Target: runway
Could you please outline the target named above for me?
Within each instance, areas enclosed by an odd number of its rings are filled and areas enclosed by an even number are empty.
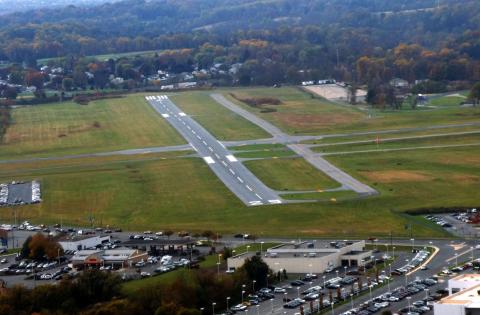
[[[147,96],[146,99],[154,109],[188,141],[190,145],[207,164],[220,180],[243,202],[248,206],[257,206],[273,204],[280,204],[284,202],[276,193],[264,184],[238,160],[235,157],[227,148],[197,122],[179,109],[166,95],[159,96]]]

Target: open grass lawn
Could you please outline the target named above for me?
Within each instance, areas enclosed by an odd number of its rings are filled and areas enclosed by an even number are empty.
[[[72,154],[99,152],[131,148],[138,148],[156,146],[176,145],[185,143],[178,133],[146,103],[142,95],[132,95],[124,98],[103,100],[93,102],[85,106],[69,103],[64,103],[16,108],[12,111],[13,123],[8,129],[0,146],[0,159],[14,159],[38,156],[54,156]]]
[[[382,209],[388,209],[392,211],[401,211],[410,209],[444,207],[469,206],[478,206],[478,188],[480,184],[480,147],[457,148],[424,150],[414,151],[361,153],[353,155],[337,156],[330,156],[326,158],[357,178],[371,185],[380,191],[381,196],[363,201],[370,204],[370,210],[374,211]],[[417,225],[429,226],[423,221],[416,221]]]
[[[326,175],[316,169],[302,158],[293,158],[291,159],[282,159],[260,160],[248,161],[244,163],[254,174],[268,186],[273,189],[286,191],[305,190],[322,190],[330,188],[335,188],[340,185]]]
[[[308,94],[294,87],[284,87],[282,88],[259,88],[224,90],[224,95],[234,102],[264,118],[290,134],[326,134],[361,131],[384,130],[401,128],[420,127],[435,125],[451,124],[471,122],[480,120],[480,107],[474,108],[443,107],[430,110],[404,110],[400,111],[384,110],[370,110],[371,116],[354,107],[337,104],[318,98],[314,98]],[[282,105],[268,105],[269,108],[275,108],[278,112],[266,113],[261,113],[260,109],[254,108],[240,102],[229,95],[230,91],[243,98],[252,97],[275,97],[282,101]]]
[[[242,117],[225,108],[217,103],[209,96],[210,92],[198,91],[193,92],[185,92],[171,95],[172,101],[209,131],[219,140],[243,140],[272,137],[263,130]]]
[[[345,191],[321,192],[322,191],[316,192],[305,193],[291,194],[282,194],[281,197],[285,199],[294,200],[315,200],[333,202],[338,202],[347,199],[358,197],[357,193],[347,190],[349,191]]]
[[[249,151],[236,153],[235,156],[239,158],[273,158],[275,159],[283,157],[289,157],[294,156],[297,154],[296,153],[285,147],[284,149],[275,149],[273,150],[267,149],[256,151]]]
[[[381,134],[355,135],[327,137],[321,139],[315,140],[311,140],[303,141],[300,143],[309,144],[332,144],[344,142],[361,141],[376,141],[377,135],[381,142],[384,139],[402,137],[430,136],[445,134],[458,133],[477,131],[480,131],[480,126],[463,126],[461,127],[457,127],[441,128],[429,130],[417,131],[406,131],[387,133]]]
[[[465,97],[459,96],[445,96],[436,98],[430,100],[429,105],[436,106],[459,106],[463,101],[464,103],[467,99]]]
[[[412,217],[399,215],[383,202],[383,196],[366,199],[329,202],[277,205],[257,207],[246,207],[226,188],[200,158],[177,158],[171,153],[138,157],[105,158],[68,160],[56,165],[57,161],[47,161],[2,165],[0,169],[0,182],[37,179],[41,181],[43,202],[39,204],[17,207],[17,219],[50,224],[62,222],[67,225],[88,226],[90,214],[95,218],[95,226],[108,225],[134,231],[171,229],[177,231],[201,232],[207,228],[222,234],[247,233],[262,236],[275,236],[290,237],[309,236],[364,237],[389,235],[390,231],[397,235],[409,236],[403,225],[413,221]],[[296,178],[305,178],[301,181],[287,180],[290,185],[304,185],[304,181],[315,183],[325,180],[318,173],[314,175],[289,176]],[[421,225],[415,230],[415,237],[443,236],[443,232]],[[1,222],[13,221],[13,212],[11,208],[0,208]],[[416,194],[417,200],[421,200],[421,194]],[[403,194],[398,199],[406,198]],[[9,165],[16,166],[10,170]]]
[[[406,148],[425,147],[432,146],[474,144],[480,145],[480,132],[466,135],[449,135],[415,139],[407,139],[389,140],[386,138],[377,144],[375,140],[367,143],[347,144],[341,145],[342,144],[317,147],[312,148],[313,151],[322,153],[341,152],[359,151],[366,150],[375,150],[398,149]]]

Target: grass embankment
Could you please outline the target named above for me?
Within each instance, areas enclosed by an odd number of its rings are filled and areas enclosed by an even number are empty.
[[[261,160],[248,161],[244,163],[254,174],[268,186],[273,189],[286,191],[305,190],[322,190],[330,188],[335,188],[340,185],[321,172],[316,169],[302,158],[293,158],[291,159],[283,159]]]
[[[244,140],[260,138],[268,138],[271,136],[260,128],[247,120],[222,106],[214,101],[209,95],[212,92],[196,91],[192,92],[175,94],[171,96],[173,102],[210,132],[219,140]]]
[[[110,151],[135,148],[184,144],[185,142],[178,133],[147,104],[142,95],[131,95],[120,99],[107,99],[93,102],[88,105],[80,105],[73,103],[64,103],[23,107],[13,109],[11,113],[12,117],[12,124],[7,130],[0,147],[0,159],[18,159],[30,157],[39,157]]]
[[[357,107],[340,105],[320,98],[314,98],[309,94],[294,87],[285,87],[281,88],[257,88],[229,90],[223,94],[232,101],[246,109],[269,121],[290,134],[325,134],[395,129],[400,128],[423,127],[435,125],[454,124],[479,121],[480,107],[474,108],[460,108],[456,106],[445,106],[430,110],[378,110],[360,111]],[[267,108],[274,108],[277,112],[262,113],[260,109],[249,106],[228,95],[231,91],[241,98],[256,97],[275,97],[281,101],[281,105],[266,105]]]

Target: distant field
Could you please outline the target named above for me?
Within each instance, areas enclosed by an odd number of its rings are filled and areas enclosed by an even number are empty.
[[[245,164],[254,174],[268,186],[273,189],[286,191],[305,190],[321,190],[338,187],[340,185],[321,172],[316,169],[302,158],[293,158],[291,159],[257,160],[244,162]]]
[[[229,90],[223,92],[229,99],[246,109],[269,121],[290,134],[325,134],[395,129],[400,128],[422,127],[434,125],[451,124],[479,121],[480,113],[480,107],[474,108],[463,108],[448,106],[430,110],[404,110],[400,111],[386,110],[370,110],[369,114],[353,106],[341,105],[317,98],[313,98],[308,94],[294,87],[285,87],[281,88],[258,88]],[[268,108],[276,109],[278,112],[266,113],[261,113],[259,109],[248,106],[229,96],[230,91],[243,98],[252,97],[274,97],[280,99],[283,104],[279,105],[267,105]]]
[[[64,103],[23,107],[17,108],[12,111],[13,123],[8,129],[0,146],[0,159],[6,159],[87,153],[125,149],[184,144],[183,138],[158,115],[144,100],[141,95],[132,95],[124,98],[104,100],[93,102],[88,105],[80,105],[73,103]]]
[[[228,140],[232,141],[239,140],[244,140],[260,138],[268,138],[271,136],[263,130],[242,117],[238,115],[218,104],[209,96],[210,92],[184,92],[170,96],[173,102],[198,122],[219,140]]]
[[[161,50],[152,50],[150,51],[141,51],[124,53],[108,54],[98,55],[88,56],[85,58],[94,58],[103,61],[110,59],[114,59],[115,60],[124,57],[145,56],[152,56],[156,53],[159,53],[163,51]],[[39,64],[47,64],[49,61],[61,59],[62,58],[47,58],[43,59],[40,59],[36,62]]]

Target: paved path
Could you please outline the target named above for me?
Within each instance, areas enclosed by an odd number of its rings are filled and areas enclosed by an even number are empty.
[[[74,159],[96,157],[102,157],[120,155],[133,155],[155,153],[182,151],[192,150],[191,146],[187,144],[187,145],[156,147],[145,148],[133,149],[114,151],[95,153],[72,155],[68,155],[56,157],[42,157],[26,159],[10,160],[0,160],[0,164],[19,163],[33,162],[40,161],[48,161],[59,160]]]
[[[160,96],[147,96],[146,99],[153,108],[189,142],[191,147],[203,158],[210,168],[225,185],[243,202],[248,206],[257,206],[269,204],[279,204],[284,202],[277,193],[268,187],[262,182],[251,172],[220,142],[197,122],[179,109],[166,95]]]
[[[321,156],[313,152],[307,145],[300,144],[287,144],[288,147],[297,154],[301,156],[312,165],[342,185],[342,187],[350,189],[361,195],[373,195],[378,193],[376,190],[360,182],[327,161]],[[217,94],[211,94],[212,98],[216,100],[220,104],[262,128],[271,134],[276,142],[287,143],[295,141],[298,141],[298,137],[293,137],[286,134],[268,122],[245,110],[228,100],[223,95]]]

